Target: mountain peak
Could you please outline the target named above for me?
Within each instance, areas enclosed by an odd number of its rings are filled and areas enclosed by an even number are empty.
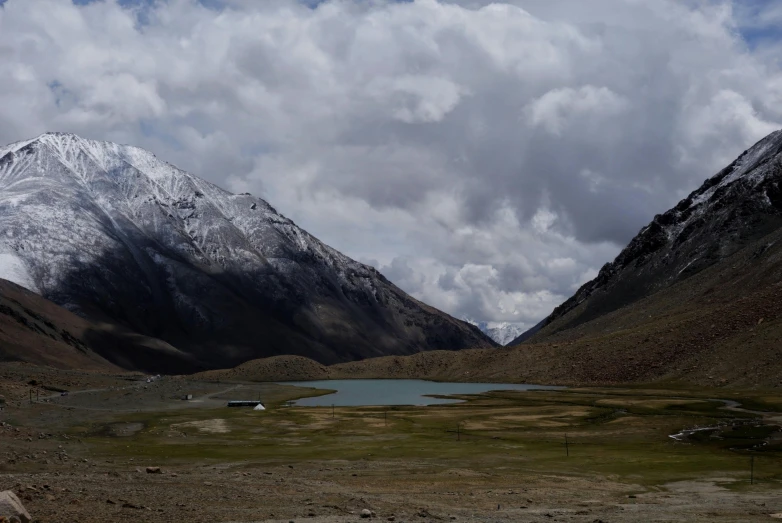
[[[53,145],[58,147],[67,146],[79,146],[83,144],[90,143],[97,145],[107,145],[112,142],[103,142],[85,139],[78,135],[73,133],[53,131],[43,133],[29,142],[36,142],[48,145]]]
[[[506,322],[498,322],[476,321],[464,316],[462,320],[479,328],[484,334],[503,347],[515,339],[525,331],[521,324]]]
[[[84,139],[71,133],[45,133],[37,138],[0,148],[0,228],[0,278],[6,277],[82,315],[107,319],[144,335],[161,338],[206,366],[232,366],[248,359],[279,354],[301,354],[328,363],[379,355],[408,354],[423,350],[494,346],[479,330],[414,300],[374,270],[327,246],[275,211],[266,201],[247,194],[235,195],[156,158],[152,153],[135,147]]]
[[[80,138],[79,136],[73,133],[68,132],[54,131],[48,131],[43,133],[38,137],[39,139],[47,136],[62,137],[71,137]]]

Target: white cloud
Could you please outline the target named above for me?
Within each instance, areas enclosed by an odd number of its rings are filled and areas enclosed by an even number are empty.
[[[599,127],[614,124],[619,122],[612,122],[611,118],[620,114],[627,107],[627,102],[621,97],[607,88],[588,85],[577,89],[569,88],[560,88],[552,90],[531,102],[527,109],[533,126],[543,126],[549,133],[559,136],[564,128],[576,119],[588,119],[594,128],[593,131],[599,131]]]
[[[77,7],[69,0],[8,0],[0,10],[0,142],[6,143],[53,129],[143,146],[171,162],[233,190],[254,192],[334,247],[362,260],[372,260],[403,288],[456,316],[533,325],[586,280],[655,214],[662,211],[782,121],[782,78],[774,45],[749,46],[739,38],[738,27],[767,27],[777,16],[772,8],[749,10],[728,3],[619,0],[510,0],[506,3],[421,0],[406,2],[331,0],[313,9],[292,0],[231,0],[224,9],[209,8],[194,0],[161,0],[144,7],[124,8],[112,0]]]

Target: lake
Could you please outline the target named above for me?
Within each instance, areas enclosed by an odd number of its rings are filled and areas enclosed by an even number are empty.
[[[462,400],[427,397],[427,395],[477,394],[494,390],[557,390],[565,387],[520,384],[472,383],[448,383],[417,380],[368,379],[359,379],[355,380],[333,380],[282,382],[281,384],[322,389],[330,389],[338,391],[324,396],[312,397],[298,400],[294,403],[299,406],[368,406],[391,405],[427,405],[457,403]]]

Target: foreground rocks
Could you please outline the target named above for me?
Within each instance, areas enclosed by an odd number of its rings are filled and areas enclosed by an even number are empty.
[[[0,517],[3,517],[9,521],[13,521],[17,520],[22,523],[30,523],[31,517],[17,496],[12,491],[0,492]]]

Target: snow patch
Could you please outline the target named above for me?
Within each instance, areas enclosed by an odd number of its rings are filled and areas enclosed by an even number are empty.
[[[505,346],[526,331],[526,327],[522,324],[506,322],[496,322],[476,321],[469,318],[463,318],[466,322],[476,326],[485,334],[500,345]]]
[[[3,278],[34,292],[40,293],[32,277],[23,260],[13,253],[0,253],[0,278]]]

